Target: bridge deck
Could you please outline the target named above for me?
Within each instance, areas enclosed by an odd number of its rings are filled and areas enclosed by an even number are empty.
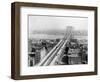
[[[47,55],[42,59],[42,62],[41,60],[39,64],[36,65],[39,66],[45,66],[52,65],[55,61],[57,59],[57,55],[61,55],[61,53],[69,39],[71,35],[71,33],[70,32],[68,36],[68,33],[67,36],[66,36],[62,39],[60,41]]]

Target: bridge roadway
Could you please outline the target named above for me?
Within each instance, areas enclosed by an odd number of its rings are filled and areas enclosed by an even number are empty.
[[[67,38],[66,36],[62,39],[60,41],[47,55],[41,60],[39,64],[35,65],[38,66],[44,66],[53,65],[54,64],[56,60],[58,55],[60,56],[62,51],[63,50],[71,35],[71,34],[70,32],[68,36],[67,34]]]

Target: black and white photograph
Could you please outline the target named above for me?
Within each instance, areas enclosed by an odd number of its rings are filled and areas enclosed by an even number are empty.
[[[97,25],[97,7],[89,6],[68,5],[58,4],[51,4],[35,3],[19,2],[16,2],[12,3],[12,31],[12,44],[11,65],[11,70],[12,78],[15,79],[30,79],[60,77],[78,76],[89,75],[97,75],[97,44],[97,30],[98,32]]]
[[[50,66],[67,65],[75,65],[88,64],[88,19],[87,17],[75,16],[64,16],[46,15],[28,15],[28,50],[28,56],[27,61],[28,67],[41,66]]]

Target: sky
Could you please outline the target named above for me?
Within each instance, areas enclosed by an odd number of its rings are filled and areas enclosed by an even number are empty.
[[[66,30],[67,25],[68,26],[72,26],[74,29],[75,30],[87,30],[88,26],[88,18],[82,17],[69,17],[65,16],[67,17],[55,16],[43,16],[36,15],[32,15],[28,16],[29,18],[28,17],[28,22],[29,34],[34,34],[34,32],[37,32],[35,31],[39,32],[43,31],[42,32],[44,31],[47,32],[52,31],[56,31],[54,32]]]

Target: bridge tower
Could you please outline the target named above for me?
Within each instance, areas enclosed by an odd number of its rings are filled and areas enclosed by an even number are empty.
[[[70,33],[70,39],[73,38],[73,27],[71,26],[67,26],[66,29],[65,38],[64,36],[65,40],[69,35]]]

